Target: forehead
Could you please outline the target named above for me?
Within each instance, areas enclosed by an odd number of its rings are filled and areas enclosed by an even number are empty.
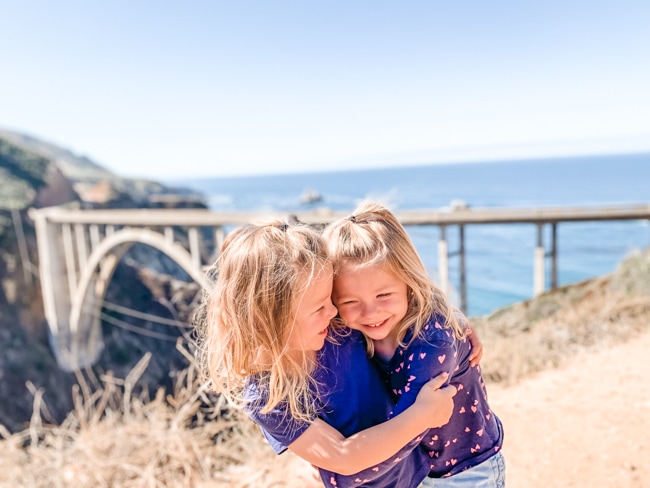
[[[327,262],[313,271],[314,272],[304,272],[298,281],[298,288],[300,291],[297,295],[302,297],[302,301],[317,301],[323,298],[319,295],[328,294],[331,290],[333,279],[333,268],[331,263]]]
[[[363,273],[366,274],[381,273],[395,275],[385,261],[373,262],[360,262],[352,260],[344,260],[339,263],[336,270],[336,276],[344,274],[346,275]]]
[[[364,287],[380,284],[384,285],[388,283],[392,283],[397,281],[402,282],[402,278],[390,268],[383,263],[371,264],[348,263],[339,268],[335,280],[335,287],[339,288],[347,286],[354,287],[362,283]]]

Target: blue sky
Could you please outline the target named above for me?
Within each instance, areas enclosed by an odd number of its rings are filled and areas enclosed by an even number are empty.
[[[40,137],[87,156],[121,175],[160,178],[253,174],[556,155],[650,151],[650,2],[645,0],[577,1],[346,1],[161,1],[61,2],[0,0],[0,67],[0,127]]]

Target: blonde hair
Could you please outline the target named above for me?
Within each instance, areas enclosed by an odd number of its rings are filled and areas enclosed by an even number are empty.
[[[407,286],[408,309],[406,315],[398,325],[398,340],[401,346],[406,347],[420,334],[426,323],[433,314],[442,315],[445,319],[444,327],[451,328],[458,339],[466,337],[464,327],[459,324],[460,314],[451,304],[445,295],[430,278],[407,232],[394,215],[388,209],[377,203],[368,202],[362,204],[354,210],[353,214],[332,223],[325,228],[323,235],[328,243],[329,253],[334,265],[335,278],[339,268],[344,264],[365,265],[380,265],[388,272],[405,282]],[[372,341],[367,341],[370,357],[375,353]],[[404,338],[410,328],[413,332],[408,343],[404,343]]]
[[[215,390],[239,407],[244,405],[243,391],[249,377],[256,374],[265,393],[265,403],[260,412],[267,413],[281,403],[286,403],[293,417],[306,420],[312,418],[315,412],[312,372],[316,355],[303,352],[289,351],[288,343],[294,324],[295,307],[309,284],[329,263],[325,242],[317,232],[305,225],[289,225],[280,221],[264,224],[243,226],[226,237],[219,257],[215,264],[217,277],[215,285],[204,301],[197,325],[199,341],[200,361]]]

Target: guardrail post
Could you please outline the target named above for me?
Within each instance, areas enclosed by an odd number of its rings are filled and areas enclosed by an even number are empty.
[[[467,297],[466,274],[465,247],[464,241],[465,241],[464,225],[460,224],[459,227],[459,250],[460,272],[460,308],[463,313],[467,314]]]
[[[440,227],[440,238],[438,244],[438,263],[439,285],[444,294],[449,294],[449,279],[448,256],[448,244],[446,240],[446,226],[442,225]]]
[[[86,235],[85,228],[83,224],[75,224],[74,228],[76,241],[77,257],[79,265],[79,269],[81,270],[85,267],[88,257],[88,252],[86,242]]]
[[[214,255],[215,259],[220,255],[221,249],[226,236],[223,226],[217,226],[214,230]]]
[[[190,227],[188,233],[190,252],[192,259],[193,265],[199,270],[201,266],[201,260],[199,242],[199,235],[197,227]]]
[[[537,223],[537,246],[534,252],[534,295],[537,296],[545,291],[545,250],[543,244],[543,223]]]
[[[168,226],[164,228],[164,236],[168,243],[173,244],[174,242],[174,231],[173,227]]]
[[[76,265],[74,253],[74,247],[71,226],[70,224],[65,223],[61,225],[62,235],[62,239],[66,269],[67,280],[68,280],[69,293],[71,297],[75,294],[77,284]]]
[[[557,261],[557,222],[552,222],[552,227],[551,258],[551,281],[550,285],[552,289],[557,288],[558,284]]]

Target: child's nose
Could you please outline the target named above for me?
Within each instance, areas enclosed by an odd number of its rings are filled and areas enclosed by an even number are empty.
[[[375,312],[377,307],[374,303],[370,302],[362,302],[362,315],[366,317],[372,316]]]

